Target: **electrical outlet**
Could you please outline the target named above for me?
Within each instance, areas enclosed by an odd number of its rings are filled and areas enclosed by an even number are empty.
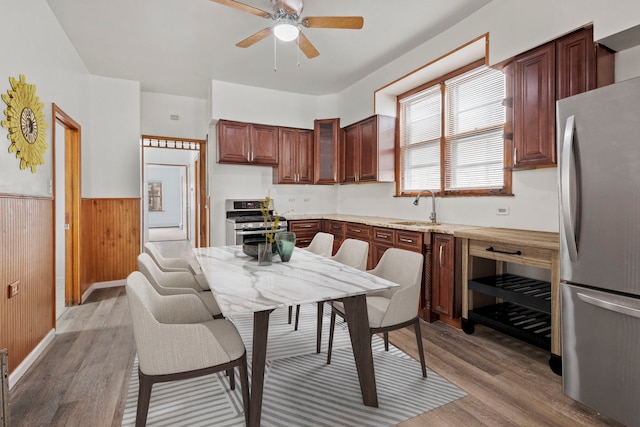
[[[288,200],[289,203],[293,203],[295,202],[295,198],[294,197],[290,197]]]
[[[496,211],[496,215],[505,215],[505,216],[510,214],[510,211],[509,206],[504,206],[502,207],[498,207]]]
[[[20,289],[19,286],[19,281],[17,281],[9,285],[8,290],[8,298],[11,298],[18,294]]]
[[[311,198],[304,198],[304,202],[310,202],[311,200]]]

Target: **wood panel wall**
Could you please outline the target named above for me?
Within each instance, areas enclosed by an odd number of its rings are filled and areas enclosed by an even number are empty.
[[[81,208],[81,254],[82,258],[81,289],[81,295],[95,282],[118,280],[126,278],[131,272],[137,270],[137,258],[141,249],[141,234],[140,227],[141,221],[140,198],[110,198],[108,199],[82,199]]]
[[[44,338],[54,326],[55,291],[54,260],[53,199],[0,195],[0,254],[1,258],[0,271],[0,348],[7,348],[9,355],[9,372],[13,371]],[[19,280],[19,293],[9,299],[8,286]]]

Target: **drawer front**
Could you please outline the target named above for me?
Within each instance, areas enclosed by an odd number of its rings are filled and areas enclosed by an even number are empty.
[[[422,252],[423,240],[423,234],[419,232],[406,231],[402,230],[395,230],[395,238],[394,245],[399,248],[405,249],[417,252]]]
[[[315,233],[310,233],[305,232],[297,234],[296,235],[296,246],[299,247],[308,247],[312,240],[315,235]]]
[[[329,222],[329,233],[336,235],[340,235],[344,234],[345,223],[341,221],[333,221],[333,220]]]
[[[289,221],[289,230],[298,233],[309,233],[313,235],[321,230],[321,220],[296,220],[294,221]]]
[[[381,243],[388,243],[389,245],[393,245],[395,240],[395,230],[387,228],[373,227],[373,241]]]
[[[478,240],[469,240],[469,255],[499,261],[550,269],[553,255],[551,250],[547,249],[529,247],[525,245],[520,245]]]
[[[347,223],[346,228],[346,234],[352,237],[359,238],[364,240],[368,240],[371,236],[371,226],[361,224],[353,223]]]

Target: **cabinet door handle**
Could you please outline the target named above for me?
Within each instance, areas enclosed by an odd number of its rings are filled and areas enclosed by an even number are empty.
[[[362,231],[359,229],[352,229],[353,232],[359,233]]]
[[[513,160],[513,166],[516,166],[517,164],[517,147],[514,147]]]
[[[389,238],[389,235],[385,234],[378,234],[379,239],[380,238],[387,239]]]
[[[497,250],[492,247],[488,247],[487,249],[486,247],[486,251],[490,252],[506,254],[511,255],[522,255],[522,252],[519,250],[514,252]]]
[[[403,238],[398,239],[402,242],[411,243],[415,242],[411,239]]]
[[[304,225],[304,224],[299,226],[302,228],[311,228],[312,226],[308,224]]]
[[[439,264],[441,268],[443,264],[443,247],[441,244],[439,247]]]

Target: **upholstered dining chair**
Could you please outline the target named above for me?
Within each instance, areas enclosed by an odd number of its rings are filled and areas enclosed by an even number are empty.
[[[317,232],[308,246],[300,248],[325,257],[331,257],[333,250],[334,235],[329,233]],[[298,330],[298,324],[300,305],[296,305],[296,310],[294,330]],[[292,322],[292,307],[290,305],[288,315],[288,324]]]
[[[369,244],[370,243],[354,239],[345,239],[338,250],[335,255],[329,258],[346,265],[361,270],[365,270],[367,264],[369,248]],[[316,352],[320,354],[321,348],[322,324],[324,302],[317,302],[317,335]],[[296,310],[296,328],[297,330],[298,318],[298,310]]]
[[[147,253],[141,253],[138,257],[138,269],[147,279],[160,295],[191,294],[195,295],[200,298],[213,317],[218,318],[222,317],[221,311],[211,291],[203,289],[195,279],[192,273],[185,271],[174,271],[166,272],[162,271]]]
[[[319,232],[314,235],[312,240],[308,246],[301,249],[304,249],[319,255],[326,257],[331,257],[333,249],[334,235],[329,233]]]
[[[234,368],[239,368],[241,386],[245,415],[245,421],[248,426],[249,404],[249,395],[246,352],[243,342],[234,324],[225,319],[211,319],[210,315],[195,295],[183,294],[162,296],[157,293],[141,272],[132,272],[126,280],[126,292],[133,322],[134,339],[136,344],[139,364],[139,387],[136,420],[136,426],[145,426],[153,384],[161,382],[175,381],[225,371],[229,374],[230,388],[235,389]]]
[[[200,268],[194,255],[190,252],[183,257],[164,257],[157,246],[152,242],[146,242],[144,245],[144,252],[148,253],[161,270],[166,272],[183,271],[190,271],[203,289],[210,289],[210,286]]]
[[[423,254],[396,248],[389,248],[384,253],[377,266],[368,272],[374,275],[378,276],[400,285],[400,286],[366,296],[367,311],[369,323],[370,334],[383,333],[386,351],[388,351],[388,331],[399,329],[413,324],[415,332],[423,377],[427,377],[418,312],[418,305],[423,269]],[[335,300],[332,304],[327,362],[330,364],[336,315],[339,315],[344,318],[344,304]]]

